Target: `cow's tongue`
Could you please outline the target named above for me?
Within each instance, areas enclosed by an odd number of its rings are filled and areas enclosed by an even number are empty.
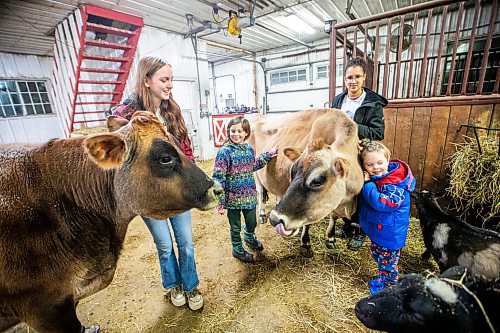
[[[284,236],[290,236],[293,232],[294,231],[289,231],[285,230],[285,229],[282,223],[279,223],[275,228],[276,232],[281,235]]]

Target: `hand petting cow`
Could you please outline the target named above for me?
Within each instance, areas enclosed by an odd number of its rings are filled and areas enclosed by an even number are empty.
[[[20,145],[0,146],[0,332],[23,321],[40,333],[67,333],[98,332],[98,325],[85,329],[75,313],[78,301],[108,286],[113,277],[129,222],[138,214],[158,218],[166,218],[195,207],[204,210],[215,207],[222,190],[182,153],[173,137],[165,131],[164,126],[151,113],[137,112],[130,122],[113,118],[108,119],[109,128],[122,127],[116,132],[69,139],[52,140],[42,145]]]
[[[427,191],[422,191],[413,195],[417,207],[426,250],[423,255],[424,259],[429,258],[431,253],[439,267],[441,272],[449,268],[457,265],[469,268],[470,272],[476,276],[486,280],[491,280],[496,278],[500,278],[500,234],[486,229],[475,227],[455,217],[444,212],[439,206],[433,194]]]
[[[496,332],[500,331],[500,318],[497,313],[500,306],[500,278],[489,281],[478,279],[465,268],[457,266],[447,270],[439,277],[416,274],[408,274],[402,277],[396,285],[385,289],[375,294],[360,300],[355,307],[356,316],[368,328],[381,331],[396,333],[448,333],[477,333]]]
[[[280,116],[279,121],[271,115],[258,116],[250,120],[253,130],[248,142],[258,155],[276,146],[281,147],[276,159],[268,163],[266,167],[257,172],[257,180],[271,193],[282,198],[270,215],[271,223],[280,235],[289,236],[296,234],[300,227],[306,226],[302,239],[302,254],[308,257],[312,256],[307,230],[307,226],[316,222],[331,214],[340,217],[350,217],[356,209],[356,196],[360,191],[363,184],[363,174],[358,161],[358,136],[357,125],[342,111],[335,109],[311,109]],[[333,239],[333,216],[326,236]],[[262,202],[259,203],[259,214],[263,214]]]

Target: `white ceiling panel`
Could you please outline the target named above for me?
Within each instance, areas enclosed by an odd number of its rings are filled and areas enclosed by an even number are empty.
[[[146,26],[150,26],[186,36],[193,29],[201,28],[205,22],[219,23],[220,32],[205,30],[197,33],[198,38],[213,42],[208,49],[210,53],[221,53],[220,57],[208,55],[209,61],[216,61],[228,56],[241,57],[245,52],[252,53],[287,47],[308,46],[328,37],[323,31],[325,20],[336,19],[339,23],[353,19],[345,12],[348,7],[353,17],[365,17],[386,11],[426,2],[425,0],[293,0],[212,0],[92,0],[83,1],[76,0],[1,0],[0,5],[0,52],[9,52],[26,54],[51,55],[53,51],[54,28],[83,3],[85,3],[142,17]],[[227,33],[228,10],[243,10],[242,16],[250,16],[251,12],[255,18],[256,26],[242,28],[242,40]],[[187,13],[193,16],[192,26],[188,26]],[[225,51],[219,45],[227,46],[234,49]],[[216,16],[214,9],[219,10]]]

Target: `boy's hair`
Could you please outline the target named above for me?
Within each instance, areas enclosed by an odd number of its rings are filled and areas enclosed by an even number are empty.
[[[346,63],[346,66],[344,72],[346,72],[348,68],[356,66],[362,67],[364,75],[365,73],[366,75],[366,69],[367,65],[364,59],[359,57],[357,57],[350,60]]]
[[[366,138],[361,140],[360,145],[362,149],[361,150],[359,155],[360,157],[360,161],[363,162],[364,158],[364,157],[367,153],[374,152],[379,152],[383,154],[386,158],[389,161],[391,157],[391,154],[389,150],[385,145],[378,141],[373,141],[369,139]]]
[[[226,134],[227,136],[225,142],[224,140],[224,145],[231,143],[230,136],[230,128],[234,125],[242,123],[241,124],[242,128],[247,134],[243,141],[247,140],[251,133],[251,130],[250,125],[247,119],[242,116],[238,116],[233,118],[232,118],[227,125],[226,130]]]

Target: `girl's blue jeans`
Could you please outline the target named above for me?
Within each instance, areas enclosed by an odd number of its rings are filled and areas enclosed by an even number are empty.
[[[192,235],[191,213],[188,211],[165,220],[157,220],[146,217],[142,217],[149,230],[153,237],[158,253],[163,288],[167,289],[179,286],[182,286],[183,291],[189,292],[198,286],[199,282],[195,261],[194,252],[194,245]],[[169,219],[173,231],[178,252],[178,260],[173,249],[173,241],[168,224]]]

